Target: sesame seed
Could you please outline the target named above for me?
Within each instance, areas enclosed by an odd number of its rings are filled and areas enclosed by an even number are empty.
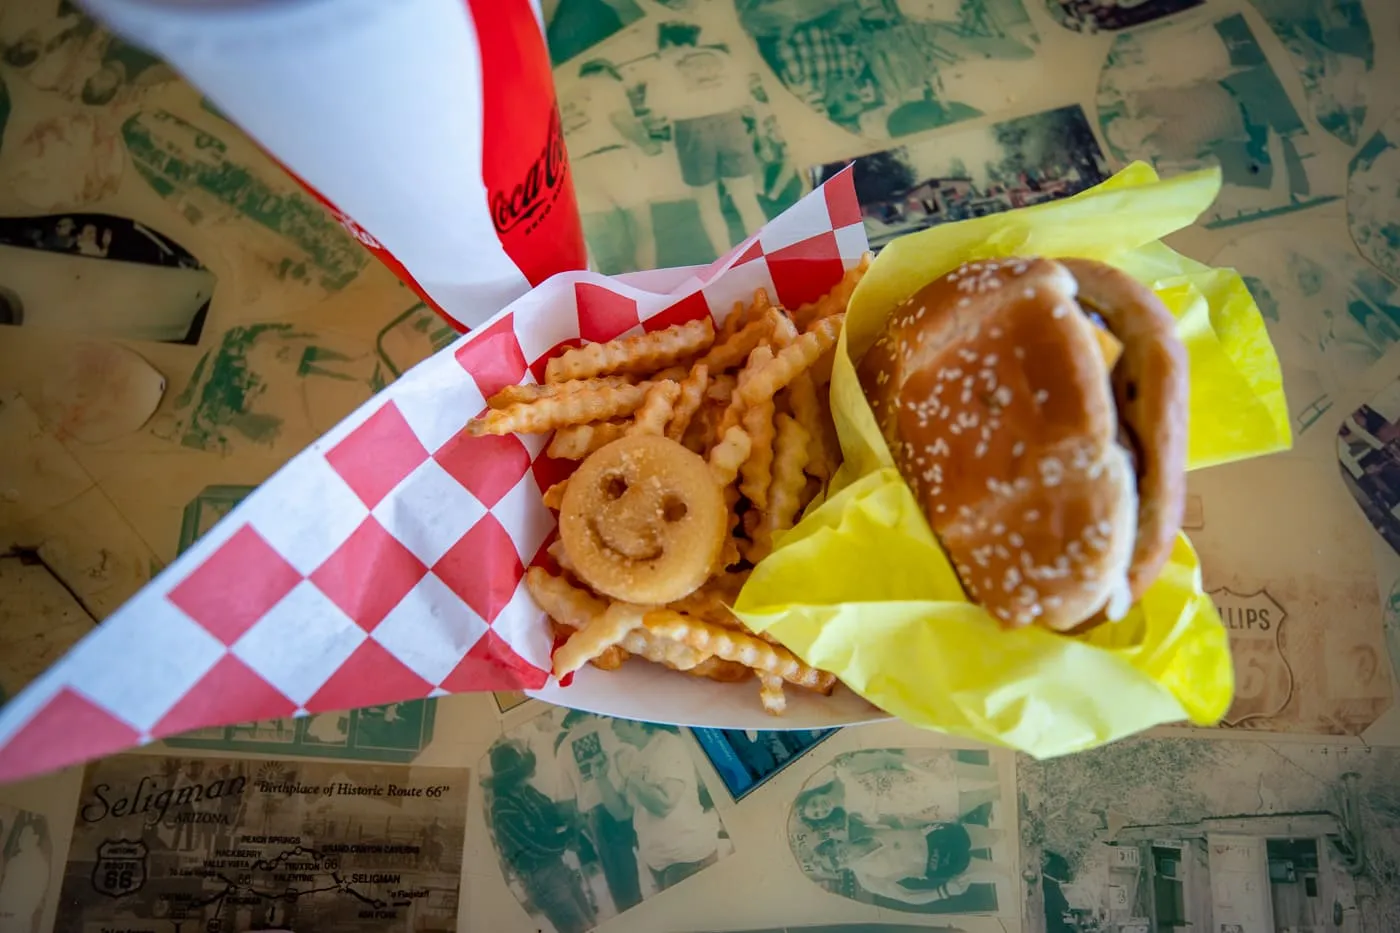
[[[1024,298],[1029,299],[1033,299],[1036,294],[1035,289],[1027,287],[1022,292]]]
[[[1024,544],[1024,540],[1020,534],[1013,532],[1009,534],[1008,539],[1009,543],[1014,547],[1021,548]]]
[[[986,442],[979,442],[976,446],[974,453],[975,458],[982,458],[988,450]]]
[[[1034,395],[1034,399],[1037,404],[1043,404],[1049,399],[1049,394],[1047,390],[1043,389],[1038,389]]]
[[[968,308],[971,304],[971,299],[967,297],[962,297],[957,303],[958,308]]]
[[[999,386],[992,395],[999,406],[1005,407],[1009,405],[1012,399],[1012,392],[1007,386]]]
[[[1001,328],[994,326],[989,329],[989,336],[995,339],[1000,337],[1004,334]]]
[[[1059,485],[1063,477],[1063,465],[1057,458],[1047,457],[1040,461],[1039,466],[1042,482],[1046,487],[1053,487]]]
[[[1025,519],[1032,522],[1036,521],[1040,518],[1040,514],[1038,510],[1030,510],[1025,513]]]
[[[1012,445],[1012,456],[1019,457],[1024,453],[1025,445],[1023,442],[1017,441]]]
[[[1052,316],[1057,319],[1065,317],[1070,312],[1067,306],[1063,304],[1059,304],[1053,309]]]
[[[1013,348],[1013,353],[1017,360],[1024,360],[1025,354],[1024,349],[1018,346],[1018,347]]]

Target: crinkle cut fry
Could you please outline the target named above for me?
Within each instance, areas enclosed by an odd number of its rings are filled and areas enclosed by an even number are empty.
[[[467,430],[472,436],[518,433],[541,433],[581,423],[606,420],[631,413],[641,406],[651,383],[642,383],[637,385],[621,385],[587,391],[573,392],[489,411],[468,423]]]
[[[740,468],[748,457],[752,446],[752,441],[742,427],[736,426],[728,430],[710,452],[708,462],[712,475],[721,486],[729,486],[736,479]]]
[[[844,312],[817,321],[809,331],[803,334],[789,346],[779,351],[773,359],[742,378],[733,403],[747,408],[768,400],[816,362],[821,356],[835,345],[844,319]]]
[[[771,330],[771,337],[775,346],[780,349],[789,345],[799,336],[799,331],[791,319],[780,308],[769,308],[764,317],[770,322]]]
[[[804,470],[809,454],[809,439],[806,431],[793,417],[779,414],[777,418],[777,433],[771,483],[767,508],[762,511],[749,556],[750,560],[756,562],[771,553],[774,536],[792,528],[801,506],[801,499],[806,483]]]
[[[858,264],[845,272],[842,279],[830,292],[813,302],[801,306],[792,313],[792,318],[799,328],[806,329],[815,321],[839,312],[844,312],[856,287],[867,272],[874,255],[867,251],[861,258]]]
[[[755,636],[721,627],[668,610],[661,609],[648,612],[642,620],[646,630],[655,635],[685,644],[701,653],[744,664],[757,672],[773,674],[795,685],[827,693],[834,686],[835,678],[832,674],[817,670],[804,663],[784,647],[772,644]]]
[[[603,343],[594,343],[571,349],[549,361],[546,367],[546,382],[555,383],[615,373],[634,374],[651,372],[668,366],[708,348],[714,340],[715,333],[712,320],[708,316],[651,333],[621,338]]]
[[[673,414],[675,404],[681,393],[680,383],[670,380],[652,382],[642,405],[637,411],[634,423],[626,429],[626,435],[646,434],[651,435],[662,435]]]
[[[740,491],[760,511],[766,510],[769,502],[769,489],[772,483],[772,470],[776,432],[774,421],[774,405],[771,401],[748,408],[742,415],[742,424],[751,441],[750,453],[740,468]]]
[[[774,360],[773,350],[766,342],[755,347],[749,355],[744,367],[738,374],[735,390],[717,428],[719,437],[723,440],[730,428],[742,423],[743,415],[750,404],[744,401],[742,395],[744,387],[756,373],[762,370]],[[759,401],[769,401],[772,395]]]
[[[620,422],[601,422],[565,426],[556,430],[545,453],[553,459],[582,460],[595,450],[623,436],[631,424]]]
[[[556,626],[575,631],[585,628],[604,615],[610,604],[583,589],[539,567],[533,567],[526,571],[525,582],[530,595]],[[690,671],[702,665],[707,656],[684,644],[661,638],[639,628],[627,632],[619,643],[612,646],[593,659],[594,664],[605,669],[615,669],[631,653],[678,670]],[[711,665],[704,675],[717,670],[717,665]]]
[[[711,371],[717,373],[735,366],[741,362],[761,343],[773,333],[774,321],[767,312],[764,316],[753,318],[739,331],[722,343],[714,344],[701,360]]]
[[[810,372],[798,376],[790,383],[787,392],[793,416],[808,435],[809,453],[805,469],[808,474],[824,481],[834,473],[834,466],[828,458],[826,415],[822,410],[816,387]]]
[[[697,363],[686,378],[680,384],[679,397],[675,404],[671,418],[665,428],[665,434],[669,439],[679,442],[683,439],[692,420],[706,399],[706,391],[709,385],[709,369],[704,363]]]
[[[553,654],[553,671],[556,677],[563,677],[576,671],[608,649],[621,643],[629,632],[641,626],[648,608],[615,601],[599,616],[595,616],[585,625],[574,632]]]
[[[547,508],[556,512],[561,510],[564,496],[569,480],[566,478],[551,485],[542,495],[542,503]]]
[[[782,678],[776,675],[760,671],[757,675],[760,685],[760,700],[765,711],[772,715],[781,715],[786,709],[787,704],[783,686],[784,682]]]
[[[505,386],[487,400],[488,407],[495,409],[508,407],[511,405],[528,403],[543,398],[579,391],[588,391],[601,388],[632,384],[636,380],[631,377],[618,375],[576,380],[551,384],[524,384]]]
[[[740,330],[745,323],[745,307],[743,301],[736,301],[730,313],[717,328],[715,344],[722,343]]]

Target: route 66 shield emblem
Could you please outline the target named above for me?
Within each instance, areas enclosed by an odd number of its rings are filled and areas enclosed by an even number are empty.
[[[139,891],[146,878],[146,860],[148,851],[144,841],[120,839],[105,841],[98,846],[97,857],[92,876],[93,889],[99,893],[114,897],[120,897]]]

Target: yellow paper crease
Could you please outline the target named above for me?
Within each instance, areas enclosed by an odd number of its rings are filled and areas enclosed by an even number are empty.
[[[1160,577],[1124,620],[1072,638],[1035,627],[1005,632],[986,612],[968,601],[912,494],[895,469],[851,363],[870,346],[892,309],[932,279],[969,260],[1029,255],[1090,257],[1111,263],[1152,287],[1176,317],[1191,362],[1189,468],[1219,464],[1287,448],[1291,439],[1279,365],[1260,314],[1239,276],[1180,256],[1158,240],[1194,221],[1213,201],[1221,183],[1216,170],[1161,181],[1147,165],[1134,164],[1104,183],[1069,199],[935,228],[895,240],[876,259],[852,298],[832,377],[831,402],[845,460],[826,495],[754,570],[734,609],[755,631],[768,632],[813,666],[834,672],[850,689],[909,723],[1047,757],[1089,748],[1163,722],[1215,723],[1233,699],[1233,674],[1226,633],[1202,584],[1199,560],[1183,534]]]

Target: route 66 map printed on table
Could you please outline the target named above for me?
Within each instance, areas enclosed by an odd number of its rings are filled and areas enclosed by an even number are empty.
[[[156,757],[132,754],[97,762],[87,772],[78,806],[55,930],[61,933],[95,933],[98,929],[128,933],[216,933],[264,928],[427,933],[456,930],[467,790],[466,770]]]

